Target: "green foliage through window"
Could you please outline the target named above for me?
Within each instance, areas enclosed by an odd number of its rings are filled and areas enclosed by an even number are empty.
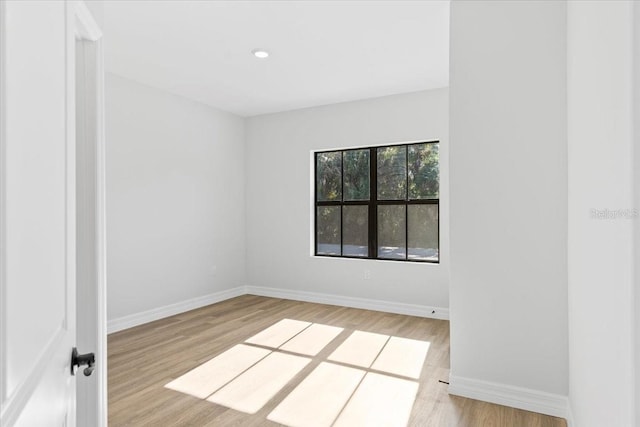
[[[316,158],[317,182],[316,180],[317,190],[317,200],[327,201],[332,200],[341,200],[342,196],[342,152],[332,152],[330,153],[319,153]]]

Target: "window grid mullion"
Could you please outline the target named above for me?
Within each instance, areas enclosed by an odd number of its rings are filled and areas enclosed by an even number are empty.
[[[345,198],[344,191],[344,163],[345,153],[343,150],[341,153],[341,194],[340,215],[340,255],[344,257],[344,249],[343,251],[344,243],[343,239],[344,233],[344,222],[343,218],[344,212],[344,202]]]
[[[409,179],[408,181],[409,168],[408,145],[405,148],[405,202],[404,207],[405,205],[405,260],[408,260],[408,211],[409,189]]]
[[[369,246],[369,258],[376,259],[378,255],[377,252],[377,149],[372,147],[370,150],[370,178],[369,217],[369,234],[368,238]]]

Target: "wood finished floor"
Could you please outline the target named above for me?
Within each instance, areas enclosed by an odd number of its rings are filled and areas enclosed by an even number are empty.
[[[447,395],[447,386],[438,380],[448,381],[449,369],[449,322],[445,321],[348,308],[247,295],[109,335],[108,340],[108,377],[109,425],[115,427],[128,426],[278,426],[266,419],[268,414],[331,352],[354,330],[358,330],[427,341],[431,343],[420,378],[420,386],[410,419],[410,426],[429,427],[491,427],[566,427],[566,422],[562,419],[459,397]],[[322,351],[319,355],[256,414],[249,415],[165,388],[165,384],[206,361],[284,318],[313,322],[341,327],[346,330]]]

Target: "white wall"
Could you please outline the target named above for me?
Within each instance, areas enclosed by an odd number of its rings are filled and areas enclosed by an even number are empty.
[[[244,119],[107,73],[106,90],[108,273],[108,319],[112,320],[245,285],[245,245],[244,196],[245,180]]]
[[[634,33],[633,74],[634,101],[633,108],[633,136],[634,140],[632,150],[634,154],[634,178],[633,182],[634,190],[634,207],[640,210],[640,143],[638,139],[640,136],[640,7],[636,4],[634,7],[634,15],[633,29]],[[633,225],[634,229],[634,242],[633,246],[634,256],[634,287],[635,299],[634,312],[635,322],[633,332],[635,347],[634,346],[635,356],[635,388],[634,392],[635,418],[636,425],[640,424],[640,223],[640,219],[636,219]]]
[[[254,117],[247,120],[247,258],[248,286],[272,289],[266,293],[273,295],[273,289],[284,291],[284,295],[306,298],[304,292],[343,297],[341,301],[348,305],[359,305],[361,299],[383,301],[377,308],[385,310],[407,311],[431,315],[431,307],[437,307],[434,317],[445,316],[448,305],[448,117],[448,89],[438,89]],[[311,256],[312,236],[312,183],[311,151],[316,150],[436,139],[441,141],[441,264],[433,264],[327,258]],[[311,300],[326,300],[314,295]],[[266,292],[253,288],[250,292]],[[336,298],[328,298],[327,302],[335,302]]]
[[[631,2],[570,2],[568,8],[568,111],[569,167],[569,306],[570,399],[575,423],[579,427],[602,426],[635,426],[633,407],[634,370],[633,345],[639,338],[633,334],[633,227],[640,219],[632,213],[627,217],[597,219],[592,216],[592,209],[606,210],[629,209],[634,207],[633,192],[632,75],[633,6]]]
[[[104,0],[83,0],[86,6],[91,13],[92,16],[99,28],[104,32],[105,28],[104,11]]]
[[[561,414],[568,388],[567,313],[567,193],[566,98],[566,4],[562,2],[451,2],[450,92],[451,266],[451,392],[543,412]]]

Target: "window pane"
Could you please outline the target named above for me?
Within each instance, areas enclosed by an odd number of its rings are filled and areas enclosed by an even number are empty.
[[[365,149],[363,150],[350,150],[344,152],[344,200],[369,200],[370,175],[369,150]]]
[[[342,254],[346,256],[359,256],[368,257],[368,206],[343,206],[343,250]]]
[[[316,241],[318,254],[340,255],[340,206],[323,206],[317,208],[317,234]]]
[[[439,143],[427,143],[422,144],[409,145],[408,150],[408,162],[409,168],[408,172],[409,196],[410,199],[418,199],[439,198]]]
[[[406,163],[406,146],[395,146],[391,147],[377,148],[377,194],[379,200],[406,200],[406,182],[407,178]]]
[[[406,251],[406,244],[405,240],[406,232],[406,226],[405,205],[383,205],[378,207],[378,258],[405,259]]]
[[[328,153],[317,153],[316,158],[316,174],[317,196],[317,201],[324,201],[341,200],[342,196],[342,152],[332,152]]]
[[[408,205],[408,258],[414,260],[419,260],[438,261],[439,257],[438,244],[438,205],[433,205]]]

